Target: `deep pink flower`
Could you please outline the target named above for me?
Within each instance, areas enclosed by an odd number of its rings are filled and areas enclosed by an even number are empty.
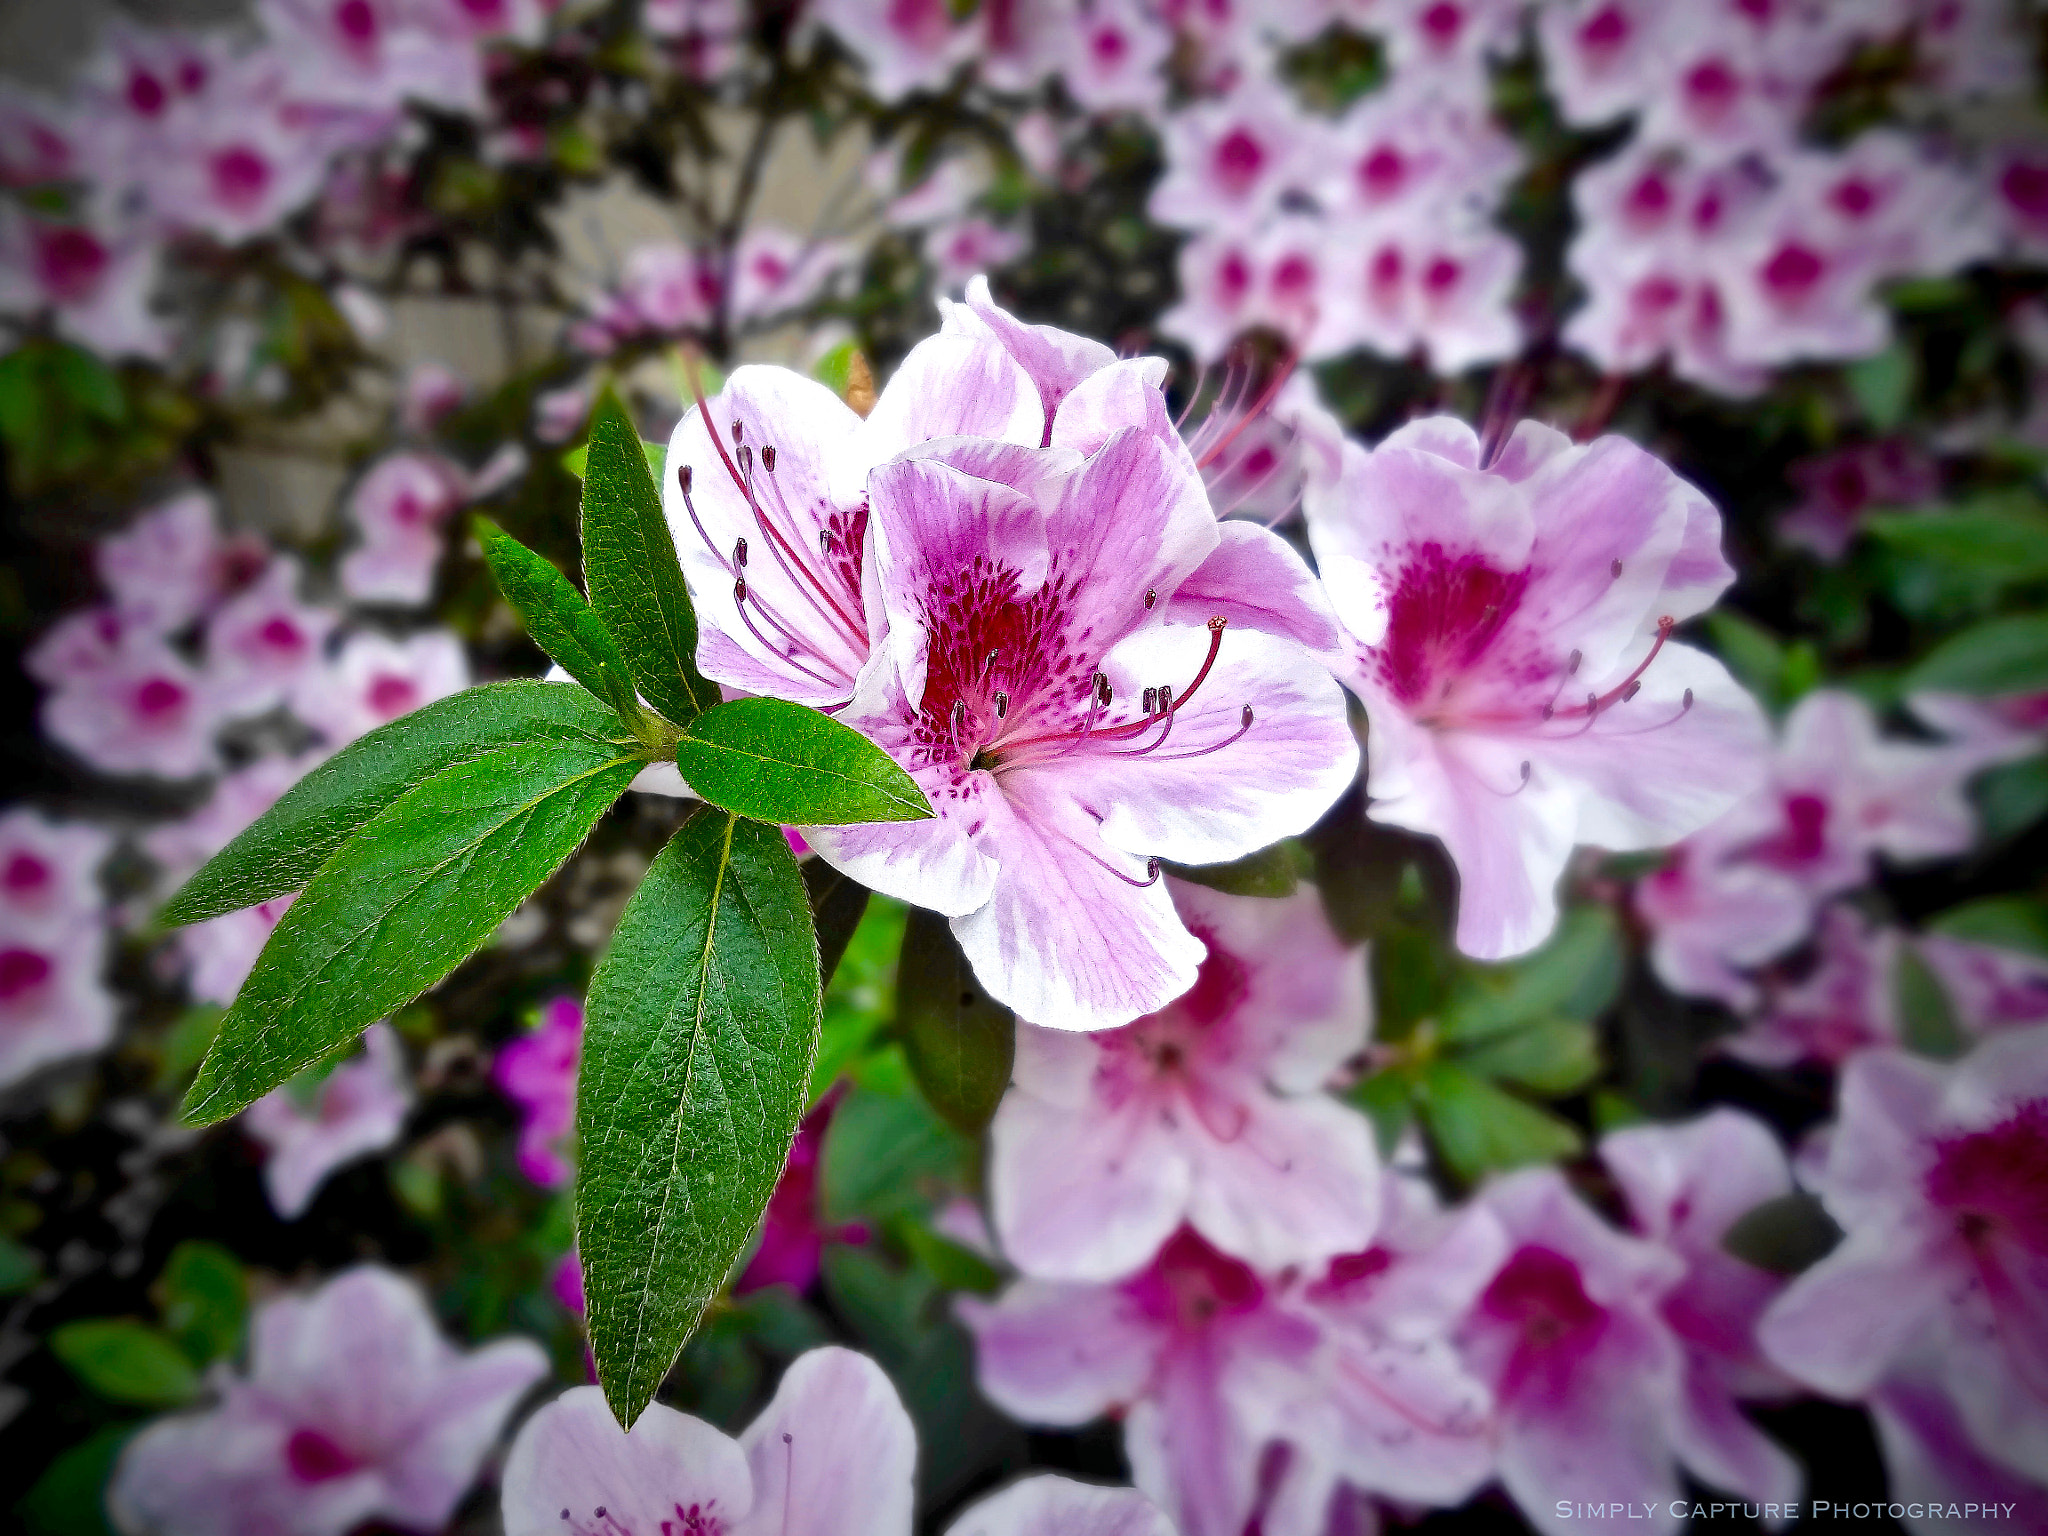
[[[341,1536],[373,1518],[411,1530],[440,1530],[477,1476],[516,1401],[548,1371],[543,1351],[528,1339],[505,1338],[473,1351],[458,1351],[440,1335],[426,1300],[412,1283],[383,1268],[365,1265],[344,1272],[310,1294],[265,1303],[254,1317],[247,1374],[217,1373],[217,1406],[157,1421],[127,1445],[108,1491],[108,1503],[123,1531],[160,1536]]]
[[[296,559],[280,555],[261,578],[219,608],[206,626],[206,649],[209,667],[219,689],[221,709],[231,717],[261,714],[279,704],[298,681],[321,664],[326,641],[340,617],[335,611],[302,603],[297,594],[300,572]]]
[[[1757,996],[1755,983],[1746,973],[1794,946],[1811,926],[1812,902],[1793,881],[1773,869],[1724,857],[1725,851],[1710,837],[1694,836],[1674,848],[1661,868],[1638,881],[1633,892],[1633,909],[1651,931],[1650,960],[1661,982],[1680,995],[1714,998],[1737,1008],[1749,1006]]]
[[[996,1227],[1006,1256],[1024,1272],[1040,1279],[1109,1281],[1139,1268],[1184,1221],[1222,1250],[1266,1270],[1311,1263],[1367,1246],[1377,1217],[1377,1159],[1366,1120],[1320,1092],[1337,1068],[1364,1049],[1370,1023],[1363,950],[1346,948],[1329,927],[1316,892],[1306,886],[1284,900],[1234,897],[1171,881],[1175,911],[1206,950],[1193,987],[1161,1011],[1120,1029],[1084,1036],[1020,1021],[1013,1083],[994,1119],[989,1183]]]
[[[1793,1385],[1765,1361],[1755,1339],[1756,1323],[1785,1282],[1727,1253],[1722,1241],[1736,1221],[1762,1203],[1789,1194],[1793,1185],[1785,1154],[1767,1126],[1736,1111],[1723,1109],[1678,1126],[1642,1126],[1611,1133],[1600,1144],[1600,1157],[1624,1193],[1635,1233],[1674,1252],[1686,1265],[1685,1277],[1662,1297],[1661,1311],[1684,1353],[1684,1380],[1676,1412],[1683,1424],[1682,1453],[1689,1469],[1706,1483],[1758,1502],[1793,1503],[1798,1496],[1802,1476],[1791,1458],[1741,1414],[1736,1399],[1789,1397]]]
[[[584,1020],[582,1004],[572,996],[560,996],[542,1006],[538,1027],[501,1047],[494,1061],[491,1075],[502,1092],[522,1109],[517,1158],[521,1173],[536,1184],[551,1188],[564,1186],[574,1177],[574,1165],[563,1149],[574,1131],[577,1070]]]
[[[343,591],[358,601],[417,605],[427,601],[444,544],[443,525],[466,497],[465,477],[456,465],[437,454],[404,450],[379,460],[357,483],[349,495],[347,510],[361,541],[341,561],[340,574]]]
[[[1239,229],[1278,207],[1282,195],[1309,170],[1303,152],[1316,135],[1312,126],[1281,88],[1261,76],[1248,75],[1229,96],[1169,115],[1162,129],[1167,169],[1148,199],[1149,214],[1162,224],[1195,230],[1225,227]]]
[[[1555,923],[1555,884],[1575,843],[1634,850],[1672,843],[1714,818],[1754,781],[1765,740],[1763,715],[1717,661],[1669,639],[1675,624],[1705,609],[1733,577],[1720,552],[1720,518],[1704,497],[1652,456],[1619,437],[1576,447],[1553,429],[1523,421],[1491,466],[1480,468],[1478,437],[1465,424],[1441,416],[1409,424],[1370,452],[1347,442],[1338,478],[1311,481],[1304,505],[1322,576],[1347,637],[1333,661],[1371,718],[1370,816],[1442,839],[1461,873],[1458,947],[1482,959],[1518,954],[1538,944]]]
[[[41,717],[44,732],[99,772],[115,775],[140,775],[173,780],[191,778],[215,769],[219,760],[212,733],[221,720],[216,685],[160,641],[148,635],[127,635],[103,670],[64,685],[45,699]]]
[[[1786,477],[1803,492],[1803,500],[1779,519],[1779,531],[1786,541],[1805,547],[1829,562],[1839,560],[1856,535],[1865,513],[1884,508],[1910,508],[1931,503],[1940,492],[1939,468],[1927,453],[1904,440],[1893,439],[1842,448],[1792,464]]]
[[[629,1432],[620,1430],[597,1387],[576,1388],[551,1401],[522,1426],[506,1462],[502,1501],[505,1536],[836,1536],[857,1530],[864,1536],[910,1536],[916,1433],[889,1378],[867,1358],[841,1348],[825,1347],[806,1352],[789,1366],[768,1408],[734,1440],[705,1422],[658,1403],[648,1406]]]
[[[99,883],[99,870],[113,846],[113,836],[107,830],[85,823],[51,821],[27,806],[17,806],[0,815],[0,931],[12,937],[58,938],[100,921],[107,901]]]
[[[1758,1015],[1740,1032],[1718,1043],[1732,1055],[1760,1066],[1787,1067],[1806,1061],[1836,1068],[1861,1049],[1898,1044],[1899,1030],[1895,993],[1900,936],[1893,930],[1874,926],[1846,906],[1834,906],[1823,913],[1816,940],[1818,953],[1811,971],[1798,983],[1773,989]]]
[[[99,1050],[113,1040],[117,1003],[102,981],[106,935],[105,924],[96,916],[71,922],[64,931],[51,932],[34,923],[19,924],[11,912],[0,916],[0,1087],[11,1086],[51,1062]]]
[[[265,1149],[264,1183],[272,1208],[288,1222],[304,1214],[321,1186],[336,1169],[397,1143],[413,1099],[398,1038],[387,1024],[378,1023],[365,1032],[362,1051],[333,1068],[314,1085],[285,1084],[259,1099],[243,1112],[240,1122],[245,1133]]]
[[[401,642],[367,631],[352,636],[332,663],[298,680],[289,697],[292,711],[326,737],[334,749],[397,717],[470,686],[469,663],[458,638],[446,631],[423,631]]]
[[[1828,1256],[1796,1278],[1763,1319],[1759,1338],[1772,1361],[1815,1390],[1850,1400],[1870,1393],[1897,1367],[1925,1349],[1937,1388],[1949,1398],[1972,1445],[1988,1460],[2027,1476],[2048,1465],[2048,1028],[1994,1034],[1952,1066],[1888,1051],[1862,1052],[1845,1066],[1837,1098],[1838,1116],[1815,1179],[1816,1192],[1847,1236]]]

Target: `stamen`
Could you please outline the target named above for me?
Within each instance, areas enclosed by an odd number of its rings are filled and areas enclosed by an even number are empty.
[[[765,650],[824,686],[837,686],[836,681],[798,659],[798,653],[808,652],[808,646],[795,635],[758,593],[752,593],[742,575],[735,580],[734,595],[738,612],[751,633]],[[750,609],[757,609],[768,622],[785,640],[786,646],[779,646],[766,635],[754,621]]]
[[[1147,687],[1143,694],[1143,706],[1145,715],[1149,717],[1156,714],[1158,689],[1154,687]]]
[[[731,427],[731,436],[736,447],[742,444],[744,429],[744,422],[735,417]]]
[[[744,607],[748,593],[747,584],[743,576],[735,581],[734,594],[736,604]]]
[[[1618,702],[1625,703],[1631,700],[1640,692],[1642,685],[1639,679],[1628,683]]]
[[[830,558],[833,545],[833,538],[829,529],[819,529],[819,539],[821,558]]]
[[[736,541],[734,550],[733,561],[735,565],[743,567],[747,564],[748,546],[747,540],[743,537],[739,537]]]
[[[693,469],[689,464],[681,464],[678,469],[677,474],[680,492],[686,497],[691,494],[693,482]]]
[[[1623,563],[1619,558],[1612,560],[1611,567],[1611,574],[1614,579],[1619,580],[1623,572]]]
[[[987,655],[984,660],[981,673],[982,677],[987,677],[992,671],[1000,654],[1000,649],[992,649]]]
[[[731,572],[732,566],[718,552],[695,509],[689,486],[690,477],[689,466],[685,465],[680,472],[681,493],[688,513],[702,545]]]
[[[1567,675],[1575,675],[1583,661],[1583,652],[1575,647],[1570,653],[1568,660]]]
[[[1527,788],[1531,780],[1532,764],[1530,760],[1525,759],[1520,762],[1518,783],[1514,789],[1509,791],[1491,791],[1503,798],[1514,798]]]
[[[1154,609],[1157,599],[1156,589],[1147,589],[1144,600],[1144,607],[1148,612]]]
[[[1110,704],[1112,697],[1111,685],[1105,673],[1098,671],[1093,674],[1092,682],[1094,695],[1099,706],[1106,707]]]
[[[1586,710],[1589,717],[1610,705],[1633,697],[1640,679],[1654,661],[1675,628],[1675,617],[1667,615],[1659,618],[1656,636],[1649,651],[1640,663],[1619,684],[1604,695],[1589,695]],[[1577,713],[1576,709],[1562,712]]]
[[[1204,756],[1226,748],[1242,738],[1252,727],[1254,716],[1253,707],[1248,704],[1243,707],[1240,728],[1230,736],[1209,746],[1173,753],[1160,754],[1154,761],[1174,761]]]
[[[1249,425],[1264,413],[1294,370],[1298,359],[1291,348],[1275,369],[1272,377],[1253,406],[1242,414],[1234,425],[1197,460],[1196,466],[1198,470],[1206,467],[1222,454]]]
[[[766,472],[772,475],[775,471],[777,451],[773,445],[763,445],[761,456],[763,466]]]
[[[1009,698],[1008,692],[998,691],[994,697],[994,711],[997,719],[1001,720],[1006,717]]]
[[[749,445],[741,444],[738,449],[738,460],[743,474],[751,475],[752,465],[752,451]],[[738,429],[736,425],[735,430],[736,438]]]

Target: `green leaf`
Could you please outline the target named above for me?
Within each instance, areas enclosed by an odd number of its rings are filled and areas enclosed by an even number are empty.
[[[2024,896],[1986,897],[1951,909],[1928,923],[1929,931],[1951,938],[2048,959],[2048,903]]]
[[[1866,528],[1899,553],[1981,577],[1991,589],[2048,575],[2048,516],[2034,498],[2006,493],[1988,496],[1959,507],[1920,512],[1875,514],[1866,519]]]
[[[812,369],[812,376],[827,387],[837,396],[844,400],[852,376],[853,360],[858,350],[858,343],[850,339],[828,350],[818,358]]]
[[[916,1263],[942,1287],[950,1291],[964,1291],[983,1296],[993,1295],[1002,1287],[1002,1276],[988,1260],[972,1250],[934,1231],[922,1222],[907,1218],[890,1228]]]
[[[1391,1157],[1414,1117],[1414,1100],[1409,1073],[1398,1070],[1385,1070],[1368,1077],[1351,1090],[1350,1097],[1372,1122],[1378,1147],[1383,1157]]]
[[[1417,1109],[1445,1165],[1467,1183],[1475,1182],[1489,1173],[1568,1157],[1581,1149],[1580,1133],[1568,1123],[1445,1061],[1425,1064],[1415,1075]]]
[[[828,1221],[863,1220],[880,1225],[928,1216],[950,1192],[958,1189],[973,1147],[916,1093],[888,1094],[857,1086],[835,1107],[819,1162],[820,1195]]]
[[[1614,913],[1603,905],[1568,909],[1549,942],[1525,958],[1497,966],[1470,966],[1439,1022],[1446,1041],[1471,1040],[1502,1032],[1554,1013],[1587,1020],[1604,1011],[1618,990],[1621,973],[1621,955]]]
[[[4,1234],[0,1234],[0,1296],[13,1295],[29,1290],[37,1281],[42,1271],[42,1257],[33,1249]]]
[[[1883,352],[1850,365],[1844,372],[1845,380],[1865,418],[1876,431],[1886,434],[1895,430],[1903,423],[1910,408],[1917,377],[1916,353],[1901,341]]]
[[[2048,614],[2033,613],[2009,615],[1983,622],[1946,640],[1906,675],[1905,691],[1935,691],[1990,695],[2030,692],[2048,688]]]
[[[421,994],[480,946],[529,894],[567,860],[644,764],[644,758],[597,734],[566,734],[560,738],[505,746],[448,766],[372,818],[326,862],[276,927],[208,1052],[183,1107],[187,1123],[208,1124],[226,1118]]]
[[[867,909],[871,891],[820,858],[813,858],[801,867],[819,945],[821,987],[829,985]]]
[[[88,1389],[109,1401],[153,1408],[172,1408],[189,1402],[197,1396],[201,1385],[198,1371],[177,1344],[160,1331],[133,1319],[89,1319],[62,1324],[49,1335],[49,1348]]]
[[[2027,829],[2048,815],[2048,755],[2037,755],[2018,761],[1998,765],[1979,773],[1970,788],[1976,806],[1985,838],[1996,843]]]
[[[577,1210],[591,1345],[608,1403],[621,1423],[630,1426],[652,1397],[753,1231],[782,1172],[804,1105],[821,1019],[816,939],[795,860],[777,829],[704,810],[691,818],[657,857],[625,911],[590,985],[578,1098],[579,1171]]]
[[[719,691],[696,671],[697,624],[664,513],[657,483],[634,427],[616,393],[608,387],[599,399],[591,423],[587,469],[582,500],[582,524],[586,585],[591,607],[615,639],[641,694],[672,722],[682,726],[720,701]]]
[[[562,468],[579,480],[585,479],[589,449],[587,442],[561,453],[558,461]],[[666,444],[642,440],[641,447],[650,471],[658,483],[664,468]]]
[[[1727,608],[1717,608],[1707,613],[1705,622],[1714,650],[1745,689],[1775,707],[1782,705],[1786,655],[1783,643],[1761,627]]]
[[[492,574],[501,592],[517,611],[533,641],[589,691],[608,702],[630,727],[637,727],[642,715],[632,680],[613,637],[563,572],[486,519],[474,519],[476,532]]]
[[[1598,1076],[1601,1066],[1596,1033],[1590,1025],[1574,1018],[1548,1018],[1484,1039],[1472,1048],[1454,1053],[1458,1066],[1484,1077],[1506,1081],[1547,1096],[1560,1096],[1576,1092]]]
[[[966,1134],[977,1135],[988,1124],[1009,1082],[1014,1053],[1015,1025],[1012,1012],[991,1000],[976,980],[944,917],[919,908],[909,915],[898,972],[899,1031],[911,1069],[926,1100],[943,1119]]]
[[[163,1325],[194,1363],[202,1366],[235,1353],[240,1344],[248,1306],[247,1283],[243,1266],[233,1253],[216,1243],[189,1239],[173,1248],[157,1286]]]
[[[1203,866],[1166,865],[1168,872],[1180,879],[1229,894],[1273,898],[1291,895],[1314,864],[1304,844],[1290,838],[1231,863]]]
[[[1902,1042],[1908,1049],[1922,1055],[1945,1060],[1961,1056],[1968,1044],[1946,989],[1926,960],[1910,946],[1899,949],[1892,981]]]
[[[834,825],[929,818],[934,812],[913,779],[880,748],[855,730],[813,709],[784,700],[756,697],[715,705],[690,721],[675,746],[677,768],[694,793],[713,805],[756,820],[795,825]]]
[[[121,1453],[138,1429],[133,1423],[104,1425],[81,1443],[71,1447],[53,1459],[16,1505],[24,1536],[116,1536],[105,1505],[105,1492]]]
[[[1834,1247],[1843,1235],[1815,1196],[1799,1191],[1771,1199],[1743,1214],[1726,1230],[1720,1243],[1725,1251],[1753,1266],[1777,1275],[1792,1275],[1814,1265]]]
[[[416,785],[450,767],[525,743],[589,741],[619,735],[615,714],[583,688],[527,679],[487,684],[432,703],[372,731],[316,767],[194,875],[162,911],[161,920],[172,925],[194,923],[302,889],[347,840]]]

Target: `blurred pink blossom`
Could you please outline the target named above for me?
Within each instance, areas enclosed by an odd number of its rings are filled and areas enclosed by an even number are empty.
[[[1156,222],[1197,231],[1212,228],[1244,229],[1253,221],[1277,209],[1283,193],[1309,171],[1304,151],[1315,140],[1310,122],[1278,86],[1260,77],[1248,75],[1230,95],[1170,114],[1161,129],[1167,169],[1149,196],[1148,210]]]
[[[419,605],[427,600],[444,546],[443,525],[466,497],[466,478],[458,466],[437,454],[403,450],[380,459],[357,483],[348,497],[347,511],[359,534],[359,542],[340,562],[342,590],[357,601]]]
[[[574,1132],[576,1076],[584,1023],[583,1007],[575,997],[565,995],[551,999],[541,1008],[539,1026],[502,1046],[493,1062],[492,1077],[502,1092],[522,1109],[517,1158],[521,1173],[535,1183],[552,1189],[568,1184],[574,1175],[574,1166],[565,1149]]]
[[[99,881],[99,870],[113,846],[113,836],[105,829],[82,822],[56,822],[23,805],[0,813],[0,931],[12,937],[58,938],[99,921],[107,903]]]
[[[178,929],[174,938],[187,967],[186,989],[193,999],[226,1007],[233,1003],[275,928],[296,898],[293,892]]]
[[[339,1168],[397,1143],[413,1099],[398,1038],[388,1024],[376,1023],[364,1033],[362,1051],[329,1070],[316,1084],[287,1083],[257,1100],[243,1112],[240,1122],[245,1133],[266,1150],[263,1176],[266,1192],[276,1214],[287,1222],[303,1215],[328,1177]]]
[[[1163,103],[1166,89],[1160,70],[1173,49],[1172,34],[1148,8],[1135,0],[1074,0],[1060,35],[1065,47],[1058,74],[1062,85],[1081,107],[1097,114],[1125,110],[1143,113],[1155,112]]]
[[[973,56],[978,41],[975,28],[958,20],[947,0],[818,0],[813,14],[866,65],[869,90],[882,101],[895,102],[919,89],[934,89],[944,84],[956,68]]]
[[[1794,946],[1809,929],[1813,904],[1795,883],[1772,869],[1728,859],[1712,839],[1696,835],[1674,847],[1662,867],[1636,882],[1633,907],[1650,931],[1650,960],[1661,982],[1680,995],[1715,998],[1737,1009],[1749,1006],[1756,997],[1756,984],[1747,973]]]
[[[158,273],[158,247],[147,231],[135,226],[113,235],[81,222],[52,222],[23,213],[11,204],[0,210],[0,310],[25,317],[50,312],[60,332],[107,357],[134,356],[162,360],[172,345],[167,328],[151,310]]]
[[[400,421],[407,431],[416,435],[427,435],[443,420],[463,404],[468,389],[462,377],[446,365],[433,361],[423,361],[409,369],[403,382],[400,404]]]
[[[289,702],[294,713],[324,734],[330,747],[338,748],[361,735],[423,705],[460,691],[471,683],[468,661],[459,639],[446,631],[425,631],[400,642],[372,632],[351,636],[333,662],[301,679],[293,688]]]
[[[1157,1506],[1133,1489],[1095,1487],[1054,1475],[1036,1475],[1022,1480],[970,1507],[947,1528],[947,1536],[1177,1536],[1173,1524]]]
[[[58,932],[37,921],[24,922],[12,910],[0,913],[0,1087],[11,1086],[51,1062],[99,1050],[113,1040],[118,1004],[102,980],[106,941],[105,924],[96,913],[75,919]]]
[[[1759,1013],[1738,1033],[1718,1043],[1735,1057],[1760,1066],[1785,1068],[1804,1062],[1836,1068],[1861,1049],[1898,1044],[1900,1030],[1895,994],[1900,942],[1896,931],[1874,925],[1847,906],[1836,905],[1823,912],[1816,937],[1817,955],[1810,973],[1795,984],[1772,989]]]
[[[1788,479],[1804,493],[1802,501],[1779,519],[1779,531],[1786,541],[1807,548],[1827,562],[1839,560],[1855,537],[1866,513],[1885,508],[1911,508],[1932,502],[1941,488],[1938,467],[1928,454],[1904,440],[1892,439],[1853,445],[1794,463],[1787,471]]]
[[[222,718],[218,686],[153,635],[125,635],[102,669],[67,682],[44,699],[41,716],[43,731],[98,772],[175,780],[192,778],[216,769],[219,760],[213,734]]]
[[[1937,976],[1962,1028],[1977,1032],[2048,1023],[2048,957],[1936,933],[1923,936],[1914,942],[1917,952]]]
[[[299,680],[321,664],[326,640],[341,616],[332,610],[302,603],[298,596],[300,567],[291,556],[278,556],[262,577],[218,608],[206,627],[206,661],[220,691],[222,711],[231,717],[260,714],[278,705]]]
[[[156,1421],[127,1445],[106,1498],[123,1531],[182,1536],[339,1536],[372,1519],[415,1530],[441,1529],[477,1477],[516,1402],[548,1372],[544,1354],[530,1339],[504,1338],[472,1351],[457,1350],[440,1335],[425,1297],[413,1283],[384,1268],[366,1265],[346,1270],[311,1293],[274,1299],[255,1313],[247,1374],[216,1373],[217,1405]]]

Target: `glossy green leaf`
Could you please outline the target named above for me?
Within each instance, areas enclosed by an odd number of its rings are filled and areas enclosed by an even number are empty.
[[[940,1118],[925,1100],[913,1092],[887,1093],[856,1087],[835,1107],[819,1162],[820,1195],[827,1219],[834,1222],[861,1221],[884,1225],[901,1220],[926,1217],[960,1185],[973,1144]]]
[[[990,1121],[1009,1081],[1014,1054],[1015,1024],[1012,1012],[991,999],[979,984],[943,916],[920,908],[911,912],[906,927],[897,980],[899,1031],[911,1069],[927,1102],[947,1122],[969,1135],[978,1134]]]
[[[231,1115],[416,997],[477,949],[530,893],[571,855],[644,764],[643,758],[598,734],[567,734],[557,739],[505,746],[448,766],[372,818],[325,864],[278,924],[223,1024],[184,1103],[187,1123],[210,1124]],[[611,713],[584,694],[614,731]]]
[[[1433,1143],[1447,1166],[1465,1182],[1475,1182],[1489,1173],[1568,1157],[1580,1150],[1581,1136],[1572,1125],[1447,1062],[1437,1061],[1422,1067],[1415,1076],[1416,1106]]]
[[[750,1237],[784,1166],[803,1108],[820,1025],[817,947],[805,891],[790,850],[774,828],[705,810],[690,818],[658,856],[625,911],[589,987],[578,1100],[579,1170],[577,1220],[592,1350],[607,1400],[622,1424],[630,1425],[647,1405]]]
[[[1994,588],[2048,576],[2048,510],[2030,496],[1999,493],[1958,507],[1919,512],[1873,514],[1865,526],[1886,545],[1907,557],[1978,575]]]
[[[1946,988],[1924,958],[1909,946],[1900,948],[1892,981],[1902,1043],[1913,1052],[1938,1059],[1954,1059],[1966,1050],[1969,1042],[1959,1023]]]
[[[2035,755],[2022,760],[1996,765],[1979,774],[1969,788],[1987,841],[2002,841],[2026,830],[2048,815],[2048,755]]]
[[[1984,696],[2048,690],[2048,613],[2013,614],[1982,622],[1940,644],[1906,676],[1905,691],[1957,692]]]
[[[1300,881],[1313,871],[1313,861],[1306,847],[1297,840],[1288,839],[1231,863],[1201,866],[1166,865],[1168,873],[1181,880],[1233,895],[1276,898],[1293,894]]]
[[[1765,1202],[1740,1216],[1722,1236],[1722,1249],[1754,1266],[1777,1275],[1792,1275],[1814,1265],[1832,1249],[1843,1235],[1815,1196],[1796,1191]]]
[[[586,442],[562,453],[558,461],[565,470],[580,481],[586,477],[589,448]],[[658,482],[663,471],[667,445],[642,439],[641,445],[649,470]]]
[[[2048,903],[2025,896],[1987,897],[1955,907],[1933,919],[1928,925],[1930,931],[1947,937],[2048,959]]]
[[[923,1222],[907,1219],[893,1225],[891,1230],[919,1267],[944,1289],[989,1296],[1000,1290],[1003,1282],[1001,1273],[982,1255],[936,1232]]]
[[[106,1508],[105,1493],[120,1455],[138,1430],[134,1423],[104,1425],[82,1442],[59,1454],[44,1468],[16,1506],[23,1536],[116,1536]]]
[[[928,801],[909,775],[872,741],[825,714],[785,700],[757,697],[716,705],[690,721],[674,748],[677,768],[694,793],[711,804],[755,820],[794,825],[831,825],[923,819],[933,815]]]
[[[244,1268],[233,1253],[216,1243],[190,1239],[174,1247],[156,1287],[164,1328],[196,1364],[203,1365],[234,1354],[240,1345],[248,1307],[247,1283]]]
[[[1596,1032],[1585,1021],[1567,1018],[1545,1018],[1481,1039],[1471,1048],[1457,1052],[1453,1060],[1464,1069],[1484,1077],[1510,1082],[1539,1094],[1557,1096],[1574,1093],[1598,1076],[1601,1066]]]
[[[1844,371],[1844,377],[1866,420],[1875,431],[1885,434],[1894,431],[1903,423],[1911,406],[1918,375],[1916,354],[1906,342],[1898,342],[1883,352],[1851,364]]]
[[[801,866],[819,946],[821,986],[828,987],[868,907],[871,891],[820,858],[813,858]]]
[[[198,1370],[175,1342],[163,1332],[133,1319],[87,1319],[59,1325],[49,1336],[49,1348],[88,1389],[109,1401],[153,1408],[178,1407],[197,1397],[201,1384]]]
[[[591,607],[616,641],[640,693],[674,724],[684,725],[720,701],[719,691],[696,671],[697,624],[662,507],[659,486],[634,428],[617,394],[608,388],[600,398],[592,418],[582,504],[582,525],[586,586]]]
[[[1497,965],[1469,967],[1439,1021],[1445,1040],[1470,1040],[1502,1032],[1552,1014],[1589,1019],[1605,1009],[1620,987],[1621,957],[1615,920],[1610,908],[1587,906],[1565,911],[1554,934],[1541,948],[1521,959]]]
[[[1710,610],[1703,621],[1714,650],[1746,689],[1774,707],[1782,707],[1782,687],[1786,656],[1784,644],[1760,626],[1728,608]]]
[[[322,865],[358,830],[421,782],[457,764],[525,743],[576,742],[620,734],[615,714],[584,688],[527,679],[486,684],[433,703],[376,729],[317,766],[192,877],[163,910],[162,920],[173,925],[197,922],[303,889]]]
[[[476,532],[494,580],[538,646],[589,691],[606,701],[628,724],[636,724],[641,714],[633,683],[614,638],[561,570],[481,516],[475,520]]]

